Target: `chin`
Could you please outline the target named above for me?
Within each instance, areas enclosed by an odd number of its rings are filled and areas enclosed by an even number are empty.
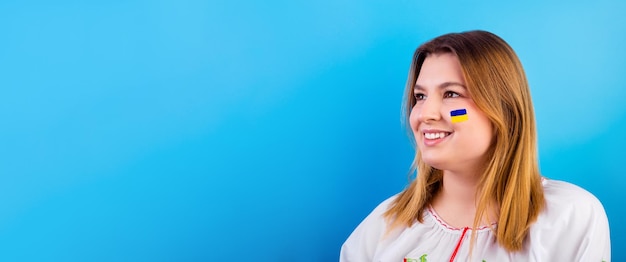
[[[443,160],[438,159],[434,159],[425,157],[422,157],[422,161],[426,164],[432,167],[441,170],[443,170],[447,169],[445,167],[446,165]]]

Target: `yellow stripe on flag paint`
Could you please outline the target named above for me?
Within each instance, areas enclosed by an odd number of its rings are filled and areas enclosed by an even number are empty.
[[[451,118],[452,123],[457,123],[462,122],[468,120],[468,115],[466,114],[463,115],[453,116]]]

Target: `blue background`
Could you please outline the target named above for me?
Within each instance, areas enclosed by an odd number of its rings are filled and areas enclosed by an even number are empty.
[[[522,4],[497,1],[363,1],[349,0],[293,1],[136,1],[4,1],[0,5],[0,261],[232,261],[239,258],[260,261],[336,261],[341,244],[358,223],[382,200],[400,191],[407,184],[407,173],[413,153],[400,121],[400,103],[412,52],[420,43],[444,33],[484,28],[501,36],[516,50],[525,67],[530,82],[537,116],[541,169],[546,177],[574,182],[595,194],[604,204],[611,226],[614,261],[626,261],[626,227],[621,203],[625,198],[624,158],[626,118],[626,15],[625,1],[527,1]]]

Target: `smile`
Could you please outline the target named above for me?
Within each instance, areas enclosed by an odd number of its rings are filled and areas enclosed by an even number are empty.
[[[440,139],[446,137],[452,133],[448,132],[438,132],[436,133],[424,133],[424,137],[427,139],[431,140]]]

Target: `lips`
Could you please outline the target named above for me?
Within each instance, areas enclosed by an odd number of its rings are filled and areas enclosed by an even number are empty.
[[[424,144],[427,146],[432,146],[437,144],[443,141],[449,136],[453,133],[449,132],[440,130],[425,130],[422,132],[424,139]]]

